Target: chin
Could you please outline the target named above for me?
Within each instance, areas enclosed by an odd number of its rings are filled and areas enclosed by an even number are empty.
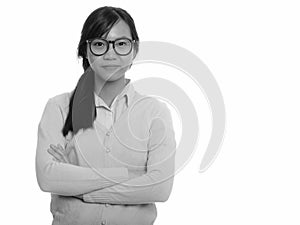
[[[124,76],[119,72],[112,73],[108,73],[103,71],[97,71],[96,74],[97,74],[96,76],[102,80],[104,80],[108,82],[115,81],[121,78],[122,77]]]

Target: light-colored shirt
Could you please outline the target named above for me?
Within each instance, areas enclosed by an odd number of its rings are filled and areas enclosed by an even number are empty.
[[[134,91],[133,85],[130,85],[130,79],[126,79],[126,84],[124,88],[121,93],[114,98],[110,107],[105,103],[101,97],[99,97],[94,91],[95,103],[97,111],[97,118],[96,116],[97,121],[108,129],[112,126],[115,120],[125,111],[128,106],[129,102],[130,101]]]
[[[92,225],[96,224],[133,225],[153,224],[157,216],[155,202],[164,202],[169,198],[173,184],[176,144],[171,115],[169,110],[165,103],[161,102],[153,97],[142,95],[136,91],[129,79],[123,91],[114,99],[110,109],[99,96],[95,95],[95,105],[102,107],[97,107],[97,115],[92,128],[81,130],[75,135],[64,137],[61,131],[67,115],[71,93],[65,93],[49,99],[44,110],[38,129],[38,140],[36,156],[36,170],[38,183],[42,190],[52,193],[51,210],[53,217],[53,224]],[[73,153],[78,159],[78,166],[54,161],[52,157],[47,151],[50,144],[57,144],[74,147]],[[71,196],[83,194],[83,201]]]

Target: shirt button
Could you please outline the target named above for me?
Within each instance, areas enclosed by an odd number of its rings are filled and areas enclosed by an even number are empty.
[[[111,132],[109,130],[106,134],[106,136],[110,136],[111,134]]]
[[[106,149],[107,154],[108,153],[110,152],[110,148],[108,146]]]
[[[101,225],[105,225],[106,223],[107,222],[103,221],[102,220]]]
[[[110,205],[107,203],[104,205],[107,207]]]

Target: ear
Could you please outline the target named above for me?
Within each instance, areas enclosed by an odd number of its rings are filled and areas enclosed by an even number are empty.
[[[137,50],[134,46],[133,48],[133,61],[136,57],[137,53]]]

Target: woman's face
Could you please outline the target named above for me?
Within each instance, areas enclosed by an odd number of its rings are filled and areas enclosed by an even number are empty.
[[[95,73],[96,79],[99,78],[104,81],[114,81],[119,79],[124,76],[126,72],[132,63],[135,56],[135,52],[134,47],[129,54],[125,56],[121,56],[116,53],[113,48],[112,44],[109,44],[109,49],[104,55],[98,56],[93,55],[90,50],[89,45],[87,45],[87,58],[91,67]],[[131,39],[132,38],[129,26],[122,20],[119,20],[110,30],[106,37],[102,36],[104,39],[113,41],[118,38],[125,37]]]

